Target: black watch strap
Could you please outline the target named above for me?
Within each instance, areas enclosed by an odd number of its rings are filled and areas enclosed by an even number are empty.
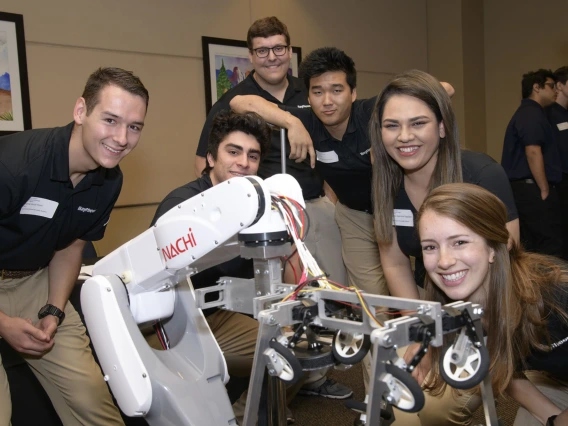
[[[546,423],[546,426],[553,426],[555,425],[554,420],[557,416],[558,415],[554,415],[550,417],[549,417]]]
[[[62,323],[65,317],[65,313],[61,310],[55,306],[51,304],[46,304],[46,305],[42,307],[38,313],[38,318],[42,319],[48,315],[52,315],[57,317],[59,320],[59,325]]]

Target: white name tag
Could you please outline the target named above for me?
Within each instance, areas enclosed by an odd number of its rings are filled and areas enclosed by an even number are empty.
[[[324,163],[334,163],[339,161],[337,153],[335,151],[331,151],[325,152],[316,151],[317,160]]]
[[[558,123],[557,126],[559,131],[561,131],[568,130],[568,122],[564,122],[562,123]]]
[[[41,216],[48,218],[52,218],[57,208],[59,203],[54,201],[43,198],[37,197],[32,197],[21,207],[20,214]]]
[[[414,220],[412,211],[405,209],[394,209],[393,226],[399,226],[414,227]]]

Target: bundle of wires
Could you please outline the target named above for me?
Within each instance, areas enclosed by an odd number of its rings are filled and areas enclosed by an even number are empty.
[[[325,272],[321,270],[317,262],[313,257],[305,245],[304,241],[309,229],[309,218],[304,208],[296,201],[284,196],[272,196],[273,205],[280,211],[287,229],[295,244],[297,253],[300,258],[303,269],[297,288],[281,301],[296,300],[301,292],[317,291],[323,289],[342,290],[355,292],[361,304],[361,308],[381,327],[382,325],[371,312],[359,289],[342,285],[327,278]]]

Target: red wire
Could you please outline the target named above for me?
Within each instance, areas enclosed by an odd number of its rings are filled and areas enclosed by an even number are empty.
[[[294,277],[294,284],[297,284],[298,280],[297,274],[295,268],[291,262],[288,262],[288,264],[292,269]]]
[[[155,325],[154,323],[154,328],[160,342],[163,349],[166,350],[166,346],[164,341],[163,340],[160,332],[159,331],[159,327],[157,323]]]

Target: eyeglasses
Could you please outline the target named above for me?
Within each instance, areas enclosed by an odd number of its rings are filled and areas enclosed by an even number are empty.
[[[262,47],[254,49],[253,50],[257,56],[257,57],[262,58],[268,57],[269,56],[269,52],[272,51],[273,52],[275,56],[283,56],[286,52],[289,46],[285,45],[278,45],[271,48],[267,47]]]
[[[555,90],[556,86],[555,87],[555,83],[549,82],[545,82],[544,84],[545,86],[549,86],[552,90]]]

